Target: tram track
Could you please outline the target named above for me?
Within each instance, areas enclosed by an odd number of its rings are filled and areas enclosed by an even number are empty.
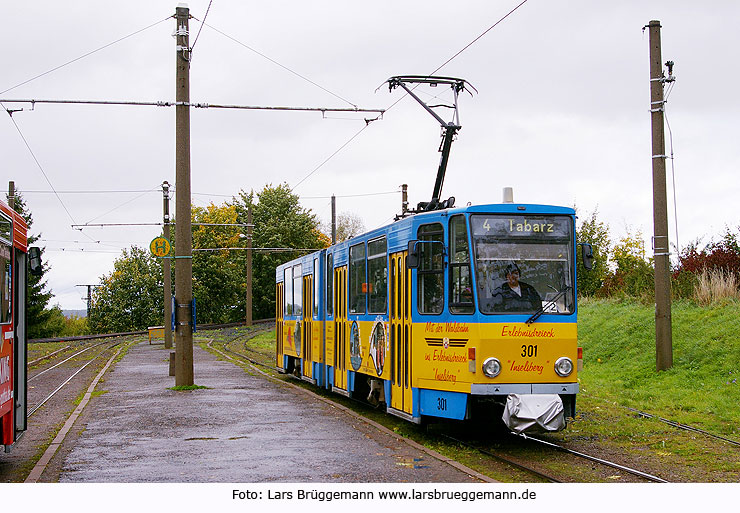
[[[105,348],[100,352],[81,366],[76,368],[73,373],[66,378],[43,399],[37,402],[34,406],[29,409],[27,417],[30,417],[58,393],[77,376],[90,365],[106,354],[108,350],[113,349],[119,345],[124,341],[118,341]],[[78,352],[66,359],[43,372],[33,376],[36,378],[70,360],[91,349],[107,343],[104,342],[87,348]],[[28,378],[30,383],[32,378]]]
[[[680,430],[686,431],[705,436],[727,443],[736,447],[740,447],[740,441],[726,437],[692,425],[662,417],[655,414],[630,407],[621,405],[595,396],[588,396],[590,397],[612,405],[630,412],[641,418],[655,420],[673,427]]]
[[[668,483],[668,481],[653,475],[621,464],[573,450],[551,442],[527,435],[522,434],[513,436],[518,436],[524,439],[577,457],[583,459],[609,467],[641,478],[647,481],[659,483]]]
[[[231,350],[226,346],[241,337],[236,337],[226,341],[220,341],[222,348],[214,347],[213,338],[207,343],[208,347],[220,353],[230,360],[237,358],[248,363],[254,371],[269,379],[294,388],[336,408],[348,415],[367,424],[384,433],[423,452],[432,457],[462,471],[483,482],[496,482],[495,480],[457,461],[412,440],[363,415],[347,407],[342,405],[330,398],[321,395],[303,386],[289,382],[289,380],[276,377],[257,367],[263,367],[276,371],[275,367],[255,360],[241,353]],[[254,332],[250,338],[260,333]]]
[[[619,463],[571,449],[542,439],[526,435],[520,435],[516,438],[524,440],[526,444],[537,444],[588,462],[598,464],[604,467],[617,470],[622,473],[628,474],[647,482],[668,483],[668,481],[652,474]],[[539,470],[533,466],[506,456],[479,445],[473,444],[447,434],[438,434],[439,437],[477,452],[487,457],[509,466],[517,470],[528,474],[539,480],[558,483],[568,481],[561,476],[558,476]],[[241,345],[240,349],[247,353],[263,354],[248,347],[248,341],[257,333],[241,334],[222,342],[224,351],[237,358],[250,364],[274,370],[274,366],[266,364],[255,359],[246,354],[235,351],[226,347],[243,337],[248,337]],[[368,403],[355,399],[349,399],[353,402],[368,407]],[[336,402],[331,399],[318,395],[318,397],[336,404]],[[268,374],[256,369],[263,374]],[[360,415],[363,419],[367,417]]]
[[[30,383],[48,372],[49,372],[84,353],[106,343],[107,342],[100,342],[100,343],[89,346],[81,350],[76,352],[65,359],[31,376],[30,375],[26,382]],[[46,357],[47,359],[52,355],[47,355]],[[67,346],[68,349],[71,346]]]
[[[55,456],[70,431],[74,432],[79,423],[75,423],[94,394],[95,387],[120,352],[133,342],[142,341],[141,337],[120,337],[116,339],[102,339],[89,336],[74,342],[48,343],[29,347],[29,382],[26,396],[27,412],[27,428],[12,452],[6,455],[0,470],[0,482],[54,481],[62,460]]]
[[[640,417],[645,418],[654,419],[678,429],[688,431],[710,437],[740,448],[740,441],[734,440],[693,426],[668,419],[649,413],[628,407],[624,407],[628,410],[636,414]]]

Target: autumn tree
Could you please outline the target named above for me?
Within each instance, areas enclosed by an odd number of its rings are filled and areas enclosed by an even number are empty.
[[[247,231],[234,225],[238,222],[236,206],[227,204],[218,206],[211,203],[208,207],[192,207],[193,235],[193,293],[196,300],[197,322],[208,323],[219,323],[236,322],[244,319],[245,315],[246,274],[244,254],[245,240],[240,236]]]
[[[298,196],[292,193],[287,183],[276,186],[267,185],[259,193],[242,191],[230,202],[237,210],[238,223],[246,223],[248,207],[252,207],[254,229],[253,234],[253,246],[255,250],[253,258],[253,315],[255,319],[273,317],[275,310],[275,268],[279,265],[309,251],[327,246],[329,242],[326,236],[320,232],[317,217],[308,209],[301,207]],[[238,256],[241,261],[246,257],[243,253]]]
[[[639,229],[635,234],[629,233],[618,241],[612,252],[612,257],[616,267],[613,273],[609,276],[604,285],[604,292],[610,296],[627,296],[638,297],[654,295],[654,271],[651,259],[647,259],[644,238]]]
[[[161,263],[146,250],[133,245],[129,250],[123,250],[122,256],[114,261],[114,270],[100,279],[101,285],[93,290],[91,306],[88,319],[89,327],[92,333],[121,332],[146,329],[150,325],[161,325],[163,308],[163,284]]]

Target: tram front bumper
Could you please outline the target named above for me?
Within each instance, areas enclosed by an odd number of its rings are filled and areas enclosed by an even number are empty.
[[[559,431],[565,428],[566,424],[565,419],[563,403],[559,395],[555,394],[511,394],[507,398],[502,419],[507,426],[513,433],[539,433]]]
[[[513,394],[525,395],[526,394],[577,394],[579,390],[579,383],[536,383],[514,384],[471,384],[471,395],[490,396],[507,396]]]

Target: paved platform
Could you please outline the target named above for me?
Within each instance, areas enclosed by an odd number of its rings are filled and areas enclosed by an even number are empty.
[[[168,376],[169,351],[145,341],[130,348],[125,356],[107,374],[96,390],[106,392],[93,397],[75,428],[79,433],[72,448],[66,453],[59,478],[59,482],[222,482],[226,483],[311,482],[337,483],[384,482],[480,482],[476,478],[299,390],[260,376],[250,375],[240,368],[196,346],[194,350],[195,383],[209,388],[189,391],[173,391],[174,378]]]

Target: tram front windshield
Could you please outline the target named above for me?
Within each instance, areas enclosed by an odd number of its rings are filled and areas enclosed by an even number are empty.
[[[470,216],[474,248],[478,303],[482,312],[486,314],[519,314],[533,313],[545,306],[545,313],[568,314],[574,311],[573,256],[573,234],[572,219],[567,216],[477,214]]]

